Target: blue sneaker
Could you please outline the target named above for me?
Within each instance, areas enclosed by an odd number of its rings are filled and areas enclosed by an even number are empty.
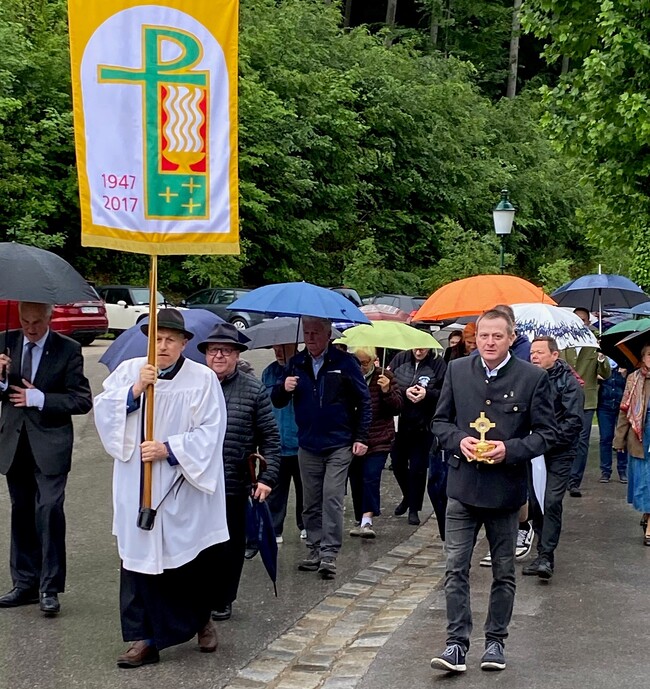
[[[491,640],[486,643],[486,650],[481,660],[481,670],[505,670],[506,664],[504,653],[504,648],[502,643],[496,640]]]
[[[450,643],[442,654],[433,658],[430,663],[432,668],[451,672],[462,672],[466,671],[466,655],[465,651],[461,645],[456,643]]]

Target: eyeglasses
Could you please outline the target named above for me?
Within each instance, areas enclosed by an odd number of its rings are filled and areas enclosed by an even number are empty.
[[[234,348],[230,347],[208,346],[206,349],[206,354],[213,357],[219,354],[225,357],[232,355],[232,353],[238,351]]]

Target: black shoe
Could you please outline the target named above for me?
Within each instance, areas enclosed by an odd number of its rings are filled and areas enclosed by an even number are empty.
[[[38,603],[39,599],[38,592],[30,589],[19,588],[15,587],[12,590],[0,597],[0,608],[9,608]]]
[[[408,510],[408,506],[405,500],[403,500],[395,507],[394,511],[394,515],[396,516],[400,516],[404,515],[407,511]]]
[[[257,554],[258,552],[258,548],[254,547],[246,547],[244,556],[246,560],[250,560],[254,558]]]
[[[40,593],[40,602],[39,606],[41,611],[48,616],[52,616],[57,615],[60,611],[60,605],[57,593]]]
[[[336,562],[334,558],[326,557],[321,560],[318,570],[318,573],[321,578],[327,580],[335,578],[336,574]]]
[[[578,487],[572,486],[574,487],[569,487],[569,493],[570,497],[578,498],[582,497],[582,494]]]
[[[553,575],[553,565],[546,559],[541,559],[539,563],[537,573],[539,578],[545,580],[550,580]]]
[[[212,620],[217,621],[225,621],[230,619],[232,614],[232,604],[227,604],[223,608],[211,611],[211,616]]]
[[[481,660],[481,670],[502,670],[506,668],[506,663],[504,653],[503,644],[496,640],[491,640],[486,642],[486,650]]]
[[[539,571],[540,559],[541,558],[537,557],[532,561],[526,565],[522,568],[522,575],[527,576],[537,576]]]
[[[418,512],[414,510],[410,510],[409,512],[408,519],[408,523],[415,526],[420,525],[421,522],[419,518]]]
[[[466,672],[466,655],[465,651],[460,644],[450,643],[442,654],[433,658],[430,662],[431,668],[453,672]]]

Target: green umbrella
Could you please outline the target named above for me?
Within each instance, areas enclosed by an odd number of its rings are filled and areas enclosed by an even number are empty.
[[[430,334],[403,323],[388,321],[376,321],[371,325],[360,325],[347,329],[341,338],[334,342],[344,344],[350,347],[377,347],[401,350],[420,348],[425,348],[443,350],[442,345]]]
[[[650,318],[625,321],[615,325],[604,332],[600,340],[600,346],[602,351],[624,368],[629,368],[631,363],[636,365],[635,356],[632,356],[630,350],[621,349],[617,346],[621,341],[634,333],[642,333],[650,328]]]

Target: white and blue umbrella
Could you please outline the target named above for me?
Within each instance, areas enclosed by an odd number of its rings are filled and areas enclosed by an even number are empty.
[[[544,336],[552,336],[557,342],[558,348],[562,350],[571,347],[598,347],[598,343],[594,334],[583,322],[579,317],[570,310],[546,304],[536,303],[512,305],[515,315],[517,332],[532,341],[535,337]]]

